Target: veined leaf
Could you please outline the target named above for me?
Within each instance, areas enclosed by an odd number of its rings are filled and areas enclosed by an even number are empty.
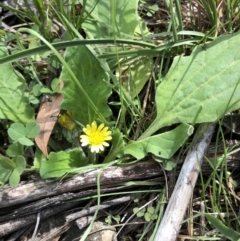
[[[98,111],[98,113],[95,112],[88,102],[86,98],[82,93],[82,91],[77,83],[74,82],[66,69],[64,67],[59,79],[63,79],[64,85],[62,92],[64,96],[64,100],[62,104],[62,108],[73,112],[75,119],[84,125],[92,123],[92,121],[97,120],[100,112],[103,117],[107,117],[111,115],[111,111],[107,104],[107,100],[111,93],[111,89],[108,83],[109,77],[101,66],[100,63],[94,54],[85,46],[78,46],[76,47],[70,47],[66,49],[65,54],[65,59],[66,61],[77,78],[80,84],[85,92],[89,97],[94,104]]]
[[[181,124],[181,125],[174,129],[168,132],[162,133],[164,134],[155,135],[145,139],[133,142],[129,144],[125,147],[124,152],[126,154],[130,154],[136,158],[141,159],[147,155],[147,153],[151,153],[155,155],[156,156],[167,159],[171,158],[174,153],[183,145],[186,140],[193,132],[193,127],[187,124]]]
[[[140,138],[141,139],[148,137],[162,127],[181,122],[184,123],[196,123],[213,122],[222,116],[227,112],[240,108],[240,72],[236,71],[240,64],[240,52],[238,49],[240,38],[240,33],[232,35],[227,35],[221,36],[212,42],[203,46],[197,46],[191,55],[187,57],[180,56],[175,58],[170,70],[157,89],[156,95],[157,117],[147,130]]]
[[[23,77],[15,70],[13,68],[11,64],[2,64],[0,67],[1,76],[0,79],[0,118],[5,119],[9,119],[15,122],[27,123],[32,120],[34,120],[34,112],[32,107],[31,107],[27,97],[25,97],[25,91],[27,86]],[[7,50],[5,47],[0,47],[0,57],[6,56]]]
[[[123,37],[123,34],[128,34],[132,36],[138,23],[138,19],[137,12],[138,1],[134,0],[128,1],[130,0],[123,0],[119,1],[111,0],[107,1],[103,0],[98,0],[96,5],[96,0],[87,0],[86,3],[86,9],[87,13],[90,13],[90,18],[89,16],[85,22],[84,20],[83,27],[85,32],[94,38],[106,38],[114,36]]]
[[[70,171],[75,168],[87,165],[87,161],[85,156],[84,155],[78,148],[68,151],[62,151],[55,153],[51,152],[49,155],[48,160],[44,158],[41,162],[40,170],[40,174],[43,179],[47,178],[60,177],[69,171]]]

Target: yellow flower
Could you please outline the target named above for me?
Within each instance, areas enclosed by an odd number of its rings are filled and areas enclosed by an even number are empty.
[[[112,132],[108,130],[108,127],[104,127],[104,125],[103,123],[98,126],[97,125],[96,121],[94,121],[90,126],[89,124],[85,127],[87,128],[83,128],[83,132],[87,135],[81,135],[80,137],[80,141],[82,146],[87,146],[88,144],[92,152],[100,153],[99,152],[99,151],[103,151],[105,149],[103,148],[110,145],[105,141],[108,141],[112,139]]]
[[[58,119],[58,123],[63,127],[71,131],[74,129],[75,129],[76,125],[70,118],[69,116],[73,117],[75,115],[72,112],[68,111],[67,110],[67,114],[65,113],[60,115]]]

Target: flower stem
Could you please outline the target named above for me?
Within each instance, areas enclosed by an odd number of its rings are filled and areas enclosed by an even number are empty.
[[[96,164],[96,160],[97,162],[96,158],[97,159],[96,157],[96,153],[95,152],[91,152],[90,147],[88,150],[88,162],[91,164]]]

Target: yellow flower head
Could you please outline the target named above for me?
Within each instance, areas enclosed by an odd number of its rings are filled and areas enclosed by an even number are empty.
[[[67,114],[65,113],[60,115],[58,119],[58,123],[63,127],[71,131],[75,129],[76,125],[71,119],[69,116],[73,117],[75,115],[72,112],[68,111],[67,110]]]
[[[93,152],[99,153],[99,151],[103,151],[105,146],[109,146],[109,143],[105,142],[112,139],[112,132],[108,130],[108,127],[104,127],[104,125],[103,123],[98,126],[97,125],[96,121],[94,121],[90,126],[89,124],[85,127],[87,128],[83,128],[83,132],[87,135],[81,135],[80,137],[80,141],[82,146],[86,146],[89,145],[92,153]]]

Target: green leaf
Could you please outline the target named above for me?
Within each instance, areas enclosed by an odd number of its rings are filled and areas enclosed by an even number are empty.
[[[11,172],[11,170],[5,169],[0,167],[0,187],[2,187],[9,179]]]
[[[52,92],[49,88],[43,87],[40,89],[40,92],[43,94],[52,94]]]
[[[83,153],[77,148],[64,152],[66,151],[62,151],[55,153],[51,152],[49,155],[49,159],[48,160],[44,159],[41,161],[40,172],[41,177],[45,179],[46,178],[61,177],[61,176],[75,168],[85,166],[87,165],[87,160]]]
[[[136,214],[137,217],[143,217],[146,210],[146,208],[144,208],[139,211],[139,209],[140,208],[136,207],[133,209],[133,213]]]
[[[22,143],[20,144],[27,146],[31,146],[35,144],[29,139],[25,137],[22,137],[18,139],[19,143]]]
[[[35,95],[30,94],[29,97],[29,101],[30,103],[35,105],[39,104],[39,99],[34,96]]]
[[[228,227],[223,224],[222,221],[221,221],[213,216],[209,214],[205,214],[206,217],[211,224],[223,234],[223,236],[231,240],[232,241],[238,241],[239,238],[240,240],[240,233],[239,233]]]
[[[147,223],[148,222],[151,220],[151,216],[153,216],[149,213],[147,211],[144,215],[144,217]]]
[[[39,132],[40,132],[40,128],[38,124],[35,122],[30,122],[26,124],[26,137],[31,138],[36,138],[34,137],[38,136]]]
[[[170,160],[164,160],[163,163],[163,168],[168,171],[174,170],[172,169],[175,168],[177,164],[177,161],[173,158],[168,159]]]
[[[19,138],[25,137],[26,133],[25,135],[25,128],[23,124],[19,123],[13,123],[8,130],[8,134],[10,138],[14,141],[18,141]]]
[[[155,213],[155,208],[151,206],[152,207],[148,207],[147,210],[148,213],[153,214]]]
[[[112,224],[112,220],[111,215],[109,215],[105,218],[105,222],[110,225]]]
[[[237,50],[240,40],[240,33],[228,35],[222,35],[215,40],[208,44],[197,46],[194,50],[191,55],[186,57],[182,56],[175,57],[172,65],[167,75],[163,78],[162,83],[158,86],[156,94],[157,116],[155,120],[141,137],[142,139],[151,135],[162,127],[177,123],[195,123],[214,122],[226,113],[240,108],[240,72],[236,70],[240,64],[240,55]]]
[[[148,81],[152,71],[153,66],[153,62],[151,58],[146,57],[142,57],[142,58],[137,59],[132,63],[128,63],[128,67],[126,68],[123,67],[122,71],[124,72],[124,77],[121,77],[123,85],[123,86],[129,93],[133,100],[140,92],[146,83]],[[117,71],[118,75],[120,74]]]
[[[0,154],[0,167],[3,167],[5,169],[12,170],[16,168],[16,164],[10,159]]]
[[[16,170],[18,169],[14,169],[10,176],[9,181],[9,183],[11,187],[15,187],[19,184],[20,180],[20,175],[18,171]]]
[[[148,207],[147,210],[147,211],[144,216],[145,220],[148,222],[152,220],[158,219],[157,218],[158,216],[155,212],[155,208],[151,206],[152,207]]]
[[[26,167],[26,161],[24,157],[19,155],[20,156],[15,157],[14,160],[16,164],[16,169],[20,175],[21,174],[24,172],[24,171]]]
[[[13,157],[20,155],[24,154],[23,153],[23,147],[19,142],[15,142],[17,143],[14,143],[8,146],[8,148],[6,152],[8,156]]]
[[[78,84],[74,82],[65,68],[63,68],[60,78],[64,81],[64,86],[62,92],[64,96],[64,100],[62,104],[62,108],[71,111],[75,114],[74,118],[78,121],[84,125],[89,124],[93,121],[97,119],[100,112],[103,117],[108,117],[111,115],[111,111],[107,104],[107,100],[111,93],[111,89],[109,83],[109,77],[101,66],[98,60],[94,54],[85,46],[79,46],[75,47],[70,47],[66,49],[65,53],[65,57],[66,61],[78,80],[85,92],[89,97],[96,107],[99,113],[97,113],[92,109]],[[83,55],[84,57],[84,62],[83,59]]]
[[[55,93],[59,91],[60,91],[60,79],[56,78],[52,80],[51,85],[52,91]]]
[[[21,74],[14,69],[11,64],[1,64],[0,67],[1,76],[0,81],[0,119],[9,119],[15,122],[26,123],[34,119],[34,110],[30,105],[28,99],[24,94],[27,86],[25,81]],[[7,56],[7,51],[6,47],[1,46],[0,49],[0,58]]]
[[[32,90],[32,94],[33,92],[34,96],[39,96],[41,94],[40,90],[42,87],[42,85],[38,84],[34,85],[34,86]]]
[[[113,161],[116,157],[118,155],[122,155],[123,153],[123,138],[122,134],[119,130],[119,129],[114,128],[113,131],[111,144],[111,148],[108,155],[107,156],[104,161],[104,163],[107,163]]]
[[[187,124],[181,124],[181,125],[170,131],[162,134],[157,135],[147,138],[138,141],[132,142],[125,147],[124,152],[126,154],[130,154],[136,158],[141,159],[147,155],[147,153],[151,153],[158,157],[162,158],[167,159],[171,158],[174,153],[181,147],[189,136],[193,131],[193,127]]]
[[[82,25],[83,29],[84,29],[88,36],[91,36],[91,38],[112,38],[112,36],[123,37],[125,36],[122,34],[128,34],[132,36],[136,27],[138,24],[139,18],[137,14],[138,0],[123,0],[119,1],[111,0],[108,1],[102,0],[97,1],[97,5],[95,0],[86,0],[86,6],[85,10],[90,14],[91,18],[89,17]]]

